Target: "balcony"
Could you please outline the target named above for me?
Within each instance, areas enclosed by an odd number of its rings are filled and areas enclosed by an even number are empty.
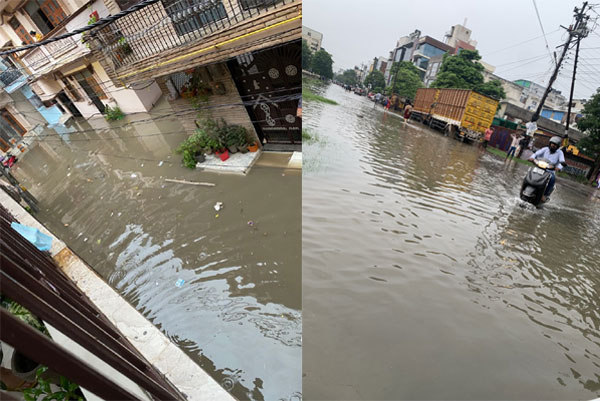
[[[196,59],[214,51],[226,52],[231,57],[249,51],[242,48],[250,42],[267,44],[276,41],[273,35],[282,32],[286,33],[297,26],[299,37],[301,26],[299,19],[295,20],[298,24],[287,24],[288,20],[300,14],[301,0],[161,0],[161,1],[134,12],[91,34],[90,46],[103,57],[116,77],[121,78],[133,69],[146,67],[156,70],[157,65],[170,64],[169,59],[185,60],[176,64],[181,68],[192,52]]]
[[[11,93],[20,87],[26,82],[26,77],[18,70],[14,68],[8,68],[1,72],[0,73],[0,88],[4,88],[7,93]]]

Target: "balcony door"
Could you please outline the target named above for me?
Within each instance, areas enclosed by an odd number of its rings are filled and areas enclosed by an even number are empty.
[[[43,35],[47,34],[59,25],[67,16],[62,8],[56,0],[46,0],[42,1],[38,0],[31,0],[26,3],[24,8],[35,24]]]
[[[0,148],[4,151],[8,150],[11,146],[12,143],[13,145],[21,140],[22,136],[26,133],[26,129],[18,122],[12,114],[5,109],[0,109]]]

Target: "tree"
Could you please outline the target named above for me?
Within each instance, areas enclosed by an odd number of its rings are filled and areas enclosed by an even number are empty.
[[[600,167],[600,88],[598,88],[595,95],[586,103],[582,112],[583,116],[577,121],[577,128],[588,136],[581,139],[577,145],[577,146],[584,154],[592,157],[596,157],[595,163],[590,175],[590,180],[593,181]]]
[[[500,100],[506,98],[506,95],[503,87],[501,81],[497,80],[491,80],[478,86],[474,88],[477,92],[491,97],[495,99]]]
[[[302,69],[305,70],[309,70],[310,68],[313,56],[312,52],[308,46],[306,40],[302,40]]]
[[[333,62],[331,54],[330,54],[322,48],[313,55],[312,59],[311,68],[313,72],[321,76],[329,79],[333,78]]]
[[[430,87],[437,88],[475,89],[478,86],[483,84],[483,76],[482,72],[484,68],[478,61],[481,57],[476,50],[463,50],[457,55],[452,56],[446,53],[443,58],[442,64],[436,79]]]
[[[344,84],[355,86],[357,82],[357,77],[354,69],[349,69],[347,70],[346,70],[341,74],[336,77],[338,81],[342,82]]]
[[[404,61],[398,63],[394,62],[391,68],[392,82],[391,89],[392,93],[395,93],[402,97],[410,99],[414,99],[417,89],[424,86],[420,78],[419,71],[412,63]]]
[[[364,81],[364,85],[367,86],[370,84],[374,91],[379,92],[381,92],[385,86],[385,79],[383,74],[378,70],[374,70],[368,74]]]

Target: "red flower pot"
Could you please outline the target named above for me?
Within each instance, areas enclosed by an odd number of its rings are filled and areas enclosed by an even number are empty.
[[[218,151],[214,153],[223,161],[226,161],[229,157],[229,153],[227,149],[223,150],[225,151]]]

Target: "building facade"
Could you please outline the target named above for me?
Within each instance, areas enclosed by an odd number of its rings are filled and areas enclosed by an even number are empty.
[[[302,28],[302,40],[306,41],[309,48],[313,53],[321,49],[322,46],[323,34],[319,32],[307,27],[303,25]]]
[[[125,87],[137,87],[153,81],[157,83],[158,96],[166,96],[176,113],[181,114],[181,122],[190,133],[195,131],[197,115],[195,102],[202,96],[202,112],[205,118],[224,119],[227,123],[246,127],[251,134],[263,144],[288,146],[301,144],[301,125],[297,113],[298,102],[301,97],[301,0],[272,0],[264,1],[244,0],[185,3],[162,0],[125,16],[99,31],[90,42],[92,53],[107,74],[107,78]],[[121,5],[113,0],[103,0],[112,15],[138,1]]]

